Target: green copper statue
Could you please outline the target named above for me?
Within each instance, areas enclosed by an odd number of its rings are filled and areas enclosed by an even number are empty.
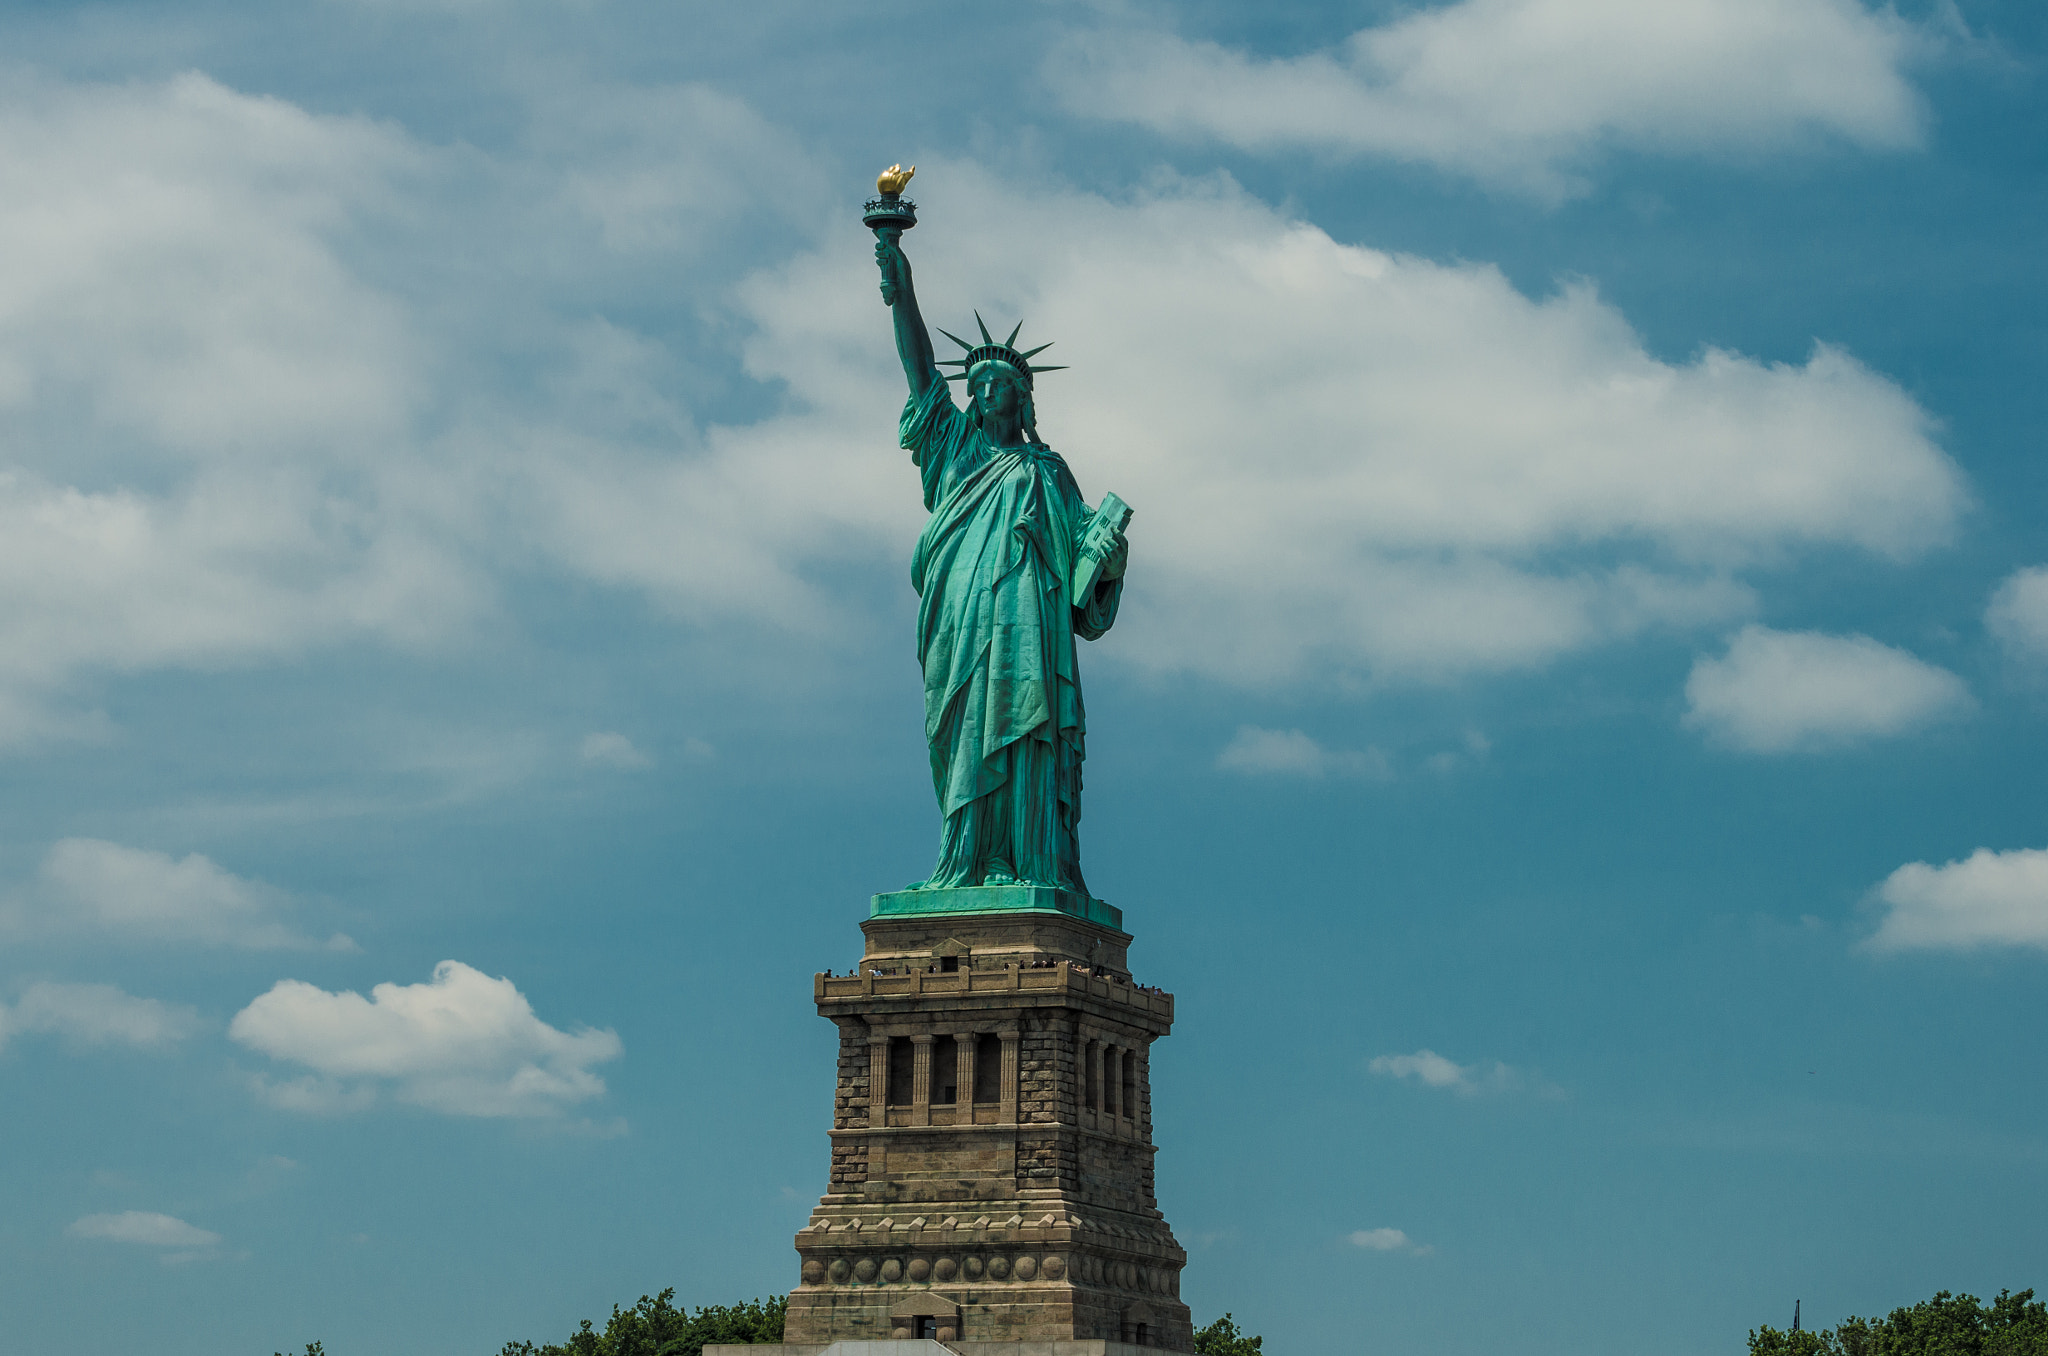
[[[1117,612],[1127,551],[1124,529],[1131,512],[1112,494],[1091,511],[1065,461],[1040,440],[1034,423],[1033,390],[1033,354],[1013,347],[1020,327],[999,343],[982,324],[979,345],[945,335],[966,351],[950,380],[965,380],[969,404],[962,412],[948,391],[918,306],[900,234],[915,223],[913,206],[898,199],[909,173],[894,167],[878,181],[884,197],[869,204],[884,302],[893,309],[895,338],[910,392],[900,423],[900,442],[921,472],[928,519],[912,560],[912,582],[921,598],[917,633],[934,788],[945,820],[937,866],[915,889],[1039,884],[1088,896],[1077,853],[1085,726],[1075,636],[1096,639],[1110,629]]]

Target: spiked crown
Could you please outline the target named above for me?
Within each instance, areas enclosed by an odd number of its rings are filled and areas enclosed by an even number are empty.
[[[1021,373],[1028,390],[1033,384],[1033,373],[1065,369],[1064,365],[1031,365],[1028,359],[1052,346],[1050,342],[1027,351],[1020,352],[1013,346],[1021,330],[1021,320],[1005,341],[994,341],[977,310],[975,316],[982,340],[980,344],[972,344],[942,329],[938,332],[967,351],[961,360],[937,360],[940,366],[952,366],[960,368],[959,372],[945,374],[948,381],[964,381],[974,367],[984,361],[1002,361]]]

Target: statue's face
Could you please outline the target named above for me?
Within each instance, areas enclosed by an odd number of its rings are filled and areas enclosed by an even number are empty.
[[[1003,420],[1014,418],[1021,411],[1024,393],[1021,381],[1004,363],[988,362],[978,367],[970,380],[971,393],[985,415]]]

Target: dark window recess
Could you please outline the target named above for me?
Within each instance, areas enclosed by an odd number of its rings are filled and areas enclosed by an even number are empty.
[[[1136,1117],[1136,1060],[1134,1051],[1125,1051],[1122,1055],[1122,1095],[1119,1103],[1122,1114],[1126,1117]]]
[[[950,973],[959,971],[959,956],[944,956],[939,959],[939,970],[943,973]]]
[[[910,1104],[913,1087],[913,1049],[911,1041],[904,1037],[890,1038],[888,1049],[887,1091],[886,1104],[892,1106],[906,1106]]]
[[[915,1330],[917,1338],[937,1340],[938,1322],[936,1317],[920,1317],[915,1320]]]
[[[937,1105],[951,1105],[957,1102],[957,1071],[958,1065],[957,1046],[954,1036],[941,1036],[934,1044],[932,1052],[931,1084],[933,1091],[932,1102]]]
[[[979,1036],[976,1043],[973,1095],[976,1102],[999,1102],[1001,1098],[1001,1065],[1002,1043],[999,1035],[984,1033]]]
[[[1086,1042],[1083,1048],[1083,1062],[1084,1066],[1083,1093],[1084,1104],[1087,1109],[1094,1110],[1099,1109],[1098,1066],[1099,1061],[1098,1048],[1096,1042]]]

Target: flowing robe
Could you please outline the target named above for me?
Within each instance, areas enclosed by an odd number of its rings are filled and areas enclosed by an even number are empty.
[[[944,821],[938,864],[923,887],[938,888],[1021,881],[1087,892],[1079,867],[1077,838],[1085,726],[1074,636],[1096,639],[1113,624],[1123,580],[1103,580],[1079,603],[1069,597],[1075,559],[1093,516],[1064,460],[1042,444],[996,449],[935,376],[925,395],[908,400],[901,421],[901,441],[921,471],[928,518],[913,559],[912,581],[921,599],[917,635],[933,781]]]

